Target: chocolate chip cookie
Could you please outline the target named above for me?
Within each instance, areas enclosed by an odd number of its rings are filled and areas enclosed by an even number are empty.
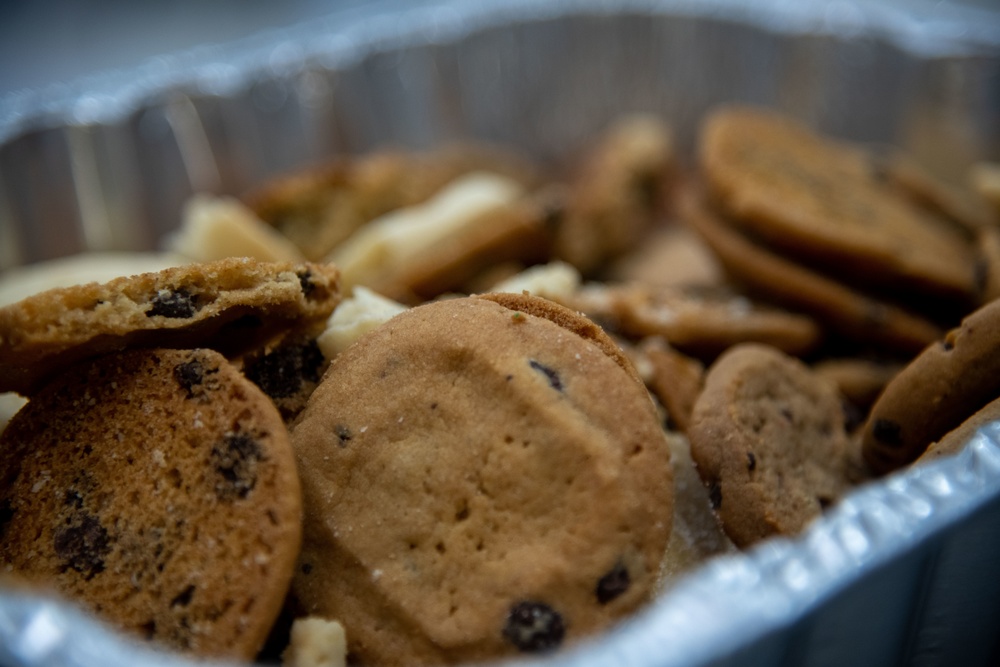
[[[232,356],[251,350],[289,328],[326,319],[340,299],[338,268],[327,264],[266,263],[244,258],[232,258],[204,264],[193,264],[113,280],[50,290],[0,309],[0,392],[13,391],[28,395],[39,389],[50,377],[76,361],[132,347],[209,347]]]
[[[627,359],[600,329],[576,313],[539,298],[516,293],[438,301],[404,312],[363,337],[336,358],[291,432],[303,479],[305,518],[304,546],[292,589],[303,614],[339,619],[345,626],[350,654],[363,663],[386,665],[458,662],[551,651],[611,625],[650,597],[671,528],[673,493],[669,450],[652,402]]]
[[[725,531],[737,546],[745,548],[773,535],[796,535],[850,488],[852,476],[852,450],[844,425],[844,417],[838,392],[801,362],[765,345],[745,344],[730,349],[708,369],[703,390],[695,404],[688,432],[692,455]]]
[[[285,598],[301,539],[301,495],[295,463],[286,428],[272,403],[219,354],[209,350],[183,351],[152,349],[110,355],[70,368],[32,397],[0,437],[0,568],[52,588],[122,630],[163,647],[201,656],[252,660],[264,642]]]

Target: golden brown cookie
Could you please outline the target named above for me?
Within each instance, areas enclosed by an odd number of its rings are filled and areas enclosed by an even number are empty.
[[[930,321],[891,303],[871,297],[786,258],[748,239],[708,206],[693,190],[681,197],[679,204],[683,220],[707,242],[733,278],[753,291],[789,307],[809,314],[840,335],[854,341],[873,344],[902,353],[917,353],[941,334],[941,329]]]
[[[904,366],[903,362],[862,358],[829,358],[813,363],[813,370],[819,375],[835,385],[843,396],[854,406],[863,411],[867,411],[885,387]]]
[[[741,342],[759,342],[769,344],[795,355],[801,355],[817,346],[822,338],[822,329],[811,318],[757,302],[724,286],[653,286],[634,283],[625,285],[593,284],[580,289],[571,303],[581,311],[610,323],[623,335],[633,338],[660,336],[673,346],[690,355],[708,359],[713,358],[729,347]]]
[[[0,309],[0,391],[15,391],[29,396],[50,377],[73,362],[130,347],[210,347],[229,355],[238,355],[261,344],[286,329],[326,319],[340,299],[338,269],[333,265],[268,263],[242,258],[233,258],[205,264],[192,264],[114,280],[46,291]]]
[[[551,651],[610,626],[649,598],[670,532],[673,496],[669,451],[652,402],[628,362],[600,330],[575,313],[533,296],[508,294],[445,300],[409,309],[359,340],[336,358],[291,432],[303,477],[306,522],[302,555],[292,588],[303,613],[338,619],[345,625],[350,654],[363,664],[438,664]]]
[[[256,384],[272,401],[279,410],[286,422],[292,421],[301,411],[329,365],[329,361],[322,350],[318,338],[325,332],[326,322],[286,332],[235,361],[246,377]]]
[[[950,331],[940,340],[930,345],[897,374],[884,390],[872,408],[864,429],[863,452],[867,461],[876,472],[884,473],[906,465],[920,456],[930,443],[937,441],[986,404],[1000,395],[1000,299],[982,307],[965,318],[960,326]]]
[[[651,116],[629,116],[621,119],[608,128],[580,160],[578,168],[569,177],[566,211],[555,229],[554,256],[571,264],[585,274],[591,274],[602,268],[605,262],[636,246],[661,213],[667,185],[674,168],[673,140],[671,131],[662,120]]]
[[[863,274],[866,284],[894,291],[970,302],[976,294],[971,246],[961,233],[913,204],[877,177],[866,154],[846,143],[819,136],[801,124],[773,112],[744,107],[728,107],[713,112],[704,123],[699,145],[700,160],[710,191],[735,222],[785,252],[847,279]]]
[[[696,402],[688,434],[694,460],[726,533],[742,549],[773,535],[796,535],[849,489],[851,473],[851,446],[845,429],[840,397],[834,387],[810,371],[803,363],[770,347],[747,343],[728,350],[707,371],[704,389]]]
[[[270,401],[219,354],[209,350],[180,351],[153,349],[111,355],[71,368],[40,390],[12,421],[0,438],[0,567],[45,584],[132,636],[195,655],[250,660],[261,648],[285,598],[301,539],[301,498],[295,462],[285,425]]]
[[[687,227],[677,224],[668,224],[654,229],[645,237],[640,245],[623,256],[610,267],[606,276],[607,281],[619,283],[630,283],[634,282],[656,286],[720,285],[725,282],[724,272],[718,260],[704,242]]]

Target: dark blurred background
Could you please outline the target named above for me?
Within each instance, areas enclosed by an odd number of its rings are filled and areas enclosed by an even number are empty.
[[[27,88],[37,88],[61,81],[69,81],[95,71],[131,67],[150,57],[206,44],[229,42],[268,29],[276,29],[341,12],[345,21],[376,13],[391,13],[399,8],[422,4],[443,4],[446,0],[189,0],[155,2],[120,0],[0,0],[0,95]],[[857,4],[881,3],[919,14],[932,14],[943,6],[951,4],[1000,12],[1000,0],[852,0]],[[833,3],[840,6],[853,4],[848,0]]]

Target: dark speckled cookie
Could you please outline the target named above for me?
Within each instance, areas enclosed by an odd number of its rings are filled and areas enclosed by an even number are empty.
[[[187,265],[135,276],[47,291],[0,309],[0,392],[15,391],[29,396],[51,376],[76,361],[132,347],[215,348],[229,356],[251,350],[288,328],[325,320],[340,300],[339,271],[334,265],[315,264],[267,263],[245,258],[232,258],[209,263]]]
[[[351,654],[364,665],[441,664],[551,651],[609,626],[649,599],[671,529],[673,492],[669,450],[651,399],[625,357],[597,327],[575,313],[543,299],[521,295],[492,295],[441,301],[411,309],[374,330],[336,358],[291,432],[302,475],[305,518],[304,545],[292,588],[303,613],[338,619],[344,624]]]
[[[1000,395],[1000,299],[982,307],[964,319],[959,327],[951,331],[941,340],[929,346],[893,378],[874,404],[865,426],[863,438],[863,452],[868,463],[878,472],[887,472],[912,462],[931,444],[956,427],[987,403]]]
[[[285,426],[271,402],[220,355],[210,350],[139,350],[79,364],[45,387],[16,415],[0,439],[0,568],[53,588],[115,626],[158,645],[200,656],[252,659],[263,644],[284,601],[301,539],[301,495],[294,459]]]
[[[744,548],[773,535],[794,535],[804,528],[849,489],[852,472],[851,446],[845,429],[840,397],[834,387],[813,373],[801,362],[765,345],[745,344],[730,349],[707,370],[703,390],[695,404],[688,432],[693,458],[724,529],[736,545]]]
[[[975,291],[973,252],[968,240],[948,223],[912,203],[876,175],[868,155],[850,144],[821,136],[793,120],[773,112],[745,107],[730,107],[717,110],[706,119],[699,141],[699,154],[709,189],[722,208],[739,224],[780,250],[848,279],[861,274],[869,285],[917,295],[936,296],[971,304]]]

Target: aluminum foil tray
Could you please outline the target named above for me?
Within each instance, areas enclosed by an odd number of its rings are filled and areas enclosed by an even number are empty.
[[[231,44],[179,54],[70,85],[0,98],[0,270],[87,250],[150,249],[179,223],[181,206],[193,192],[239,193],[275,173],[333,154],[363,152],[387,144],[415,148],[471,137],[510,145],[549,161],[570,154],[617,114],[633,111],[656,111],[670,120],[687,155],[701,115],[720,102],[740,101],[777,107],[839,137],[901,146],[939,173],[961,174],[974,160],[1000,160],[1000,13],[941,3],[670,1],[593,2],[457,2],[383,3]],[[538,664],[581,667],[648,667],[720,665],[1000,665],[1000,422],[980,430],[961,454],[857,489],[797,540],[771,540],[743,554],[715,559],[684,579],[655,604],[612,631]],[[183,665],[187,662],[118,637],[69,607],[0,588],[0,664],[22,667],[49,665]]]

